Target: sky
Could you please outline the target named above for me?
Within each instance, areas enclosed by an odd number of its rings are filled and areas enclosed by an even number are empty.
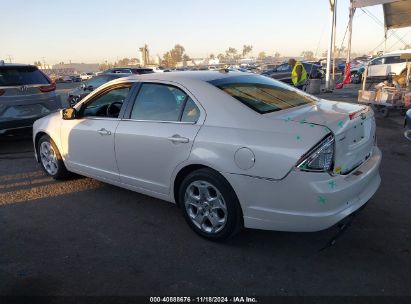
[[[329,33],[329,0],[206,0],[151,0],[35,0],[0,0],[0,59],[8,60],[8,55],[12,57],[13,62],[30,63],[40,60],[50,64],[61,62],[76,62],[93,63],[112,62],[125,57],[137,57],[138,48],[148,43],[150,55],[162,55],[178,43],[184,46],[188,55],[195,58],[221,53],[233,46],[240,52],[244,44],[253,46],[253,56],[263,51],[270,56],[277,52],[285,56],[299,56],[302,51],[309,50],[319,55],[327,49]],[[354,52],[363,53],[384,49],[384,28],[361,10],[357,10],[354,18],[352,47]],[[348,19],[349,0],[338,0],[337,11],[337,28],[336,45],[341,46]],[[394,50],[404,47],[393,35],[387,41],[387,50]],[[411,45],[411,28],[397,30],[397,35]],[[383,21],[382,6],[367,7],[367,11]]]

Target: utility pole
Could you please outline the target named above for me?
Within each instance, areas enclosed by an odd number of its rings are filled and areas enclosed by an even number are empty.
[[[47,68],[46,67],[45,57],[42,57],[43,63],[43,69]]]
[[[330,79],[331,61],[331,57],[333,52],[334,36],[335,20],[336,12],[337,0],[329,0],[330,6],[330,28],[329,45],[327,55],[326,79],[325,87],[325,91],[327,92],[331,92]]]
[[[9,55],[6,55],[9,61],[9,63],[12,63],[13,58],[14,59],[12,55],[8,54]]]

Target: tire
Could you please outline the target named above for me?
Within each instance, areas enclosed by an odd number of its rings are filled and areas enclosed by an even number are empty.
[[[185,219],[189,226],[199,235],[207,239],[215,241],[221,241],[232,237],[242,229],[243,225],[243,217],[239,201],[233,189],[226,179],[217,172],[210,169],[204,168],[192,172],[186,176],[179,187],[178,198],[178,203],[182,210]]]
[[[66,168],[63,161],[60,153],[57,147],[52,139],[47,135],[43,135],[38,142],[37,149],[38,156],[40,165],[47,175],[52,177],[57,180],[64,179],[70,176],[70,172]]]

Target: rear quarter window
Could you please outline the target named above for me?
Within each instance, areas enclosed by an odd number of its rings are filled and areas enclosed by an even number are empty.
[[[0,86],[17,86],[22,85],[43,84],[48,84],[50,83],[46,76],[35,67],[31,66],[2,66],[0,69]]]

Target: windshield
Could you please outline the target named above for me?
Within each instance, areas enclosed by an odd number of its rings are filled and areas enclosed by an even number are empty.
[[[290,86],[267,77],[261,76],[235,76],[226,78],[214,80],[209,82],[223,91],[257,112],[261,114],[282,110],[307,104],[317,101],[315,97],[305,93]]]

